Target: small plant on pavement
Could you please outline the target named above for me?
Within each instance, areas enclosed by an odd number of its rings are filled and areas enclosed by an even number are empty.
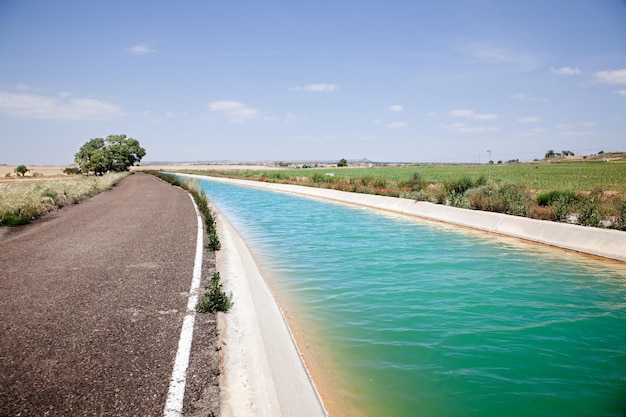
[[[228,312],[232,306],[232,293],[228,294],[224,292],[220,280],[220,276],[219,272],[215,272],[212,277],[209,285],[205,287],[207,291],[196,307],[196,312],[205,313]]]
[[[215,230],[212,230],[209,234],[208,239],[209,237],[209,241],[208,243],[205,247],[207,250],[215,252],[221,249],[221,244]]]

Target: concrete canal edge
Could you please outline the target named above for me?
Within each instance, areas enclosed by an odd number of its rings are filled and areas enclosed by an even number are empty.
[[[245,243],[223,216],[218,215],[218,231],[222,248],[216,254],[217,269],[223,278],[226,291],[233,293],[233,306],[228,313],[219,315],[218,328],[224,348],[223,357],[223,370],[220,383],[222,395],[220,415],[228,417],[263,416],[272,417],[305,415],[313,417],[324,417],[328,414],[274,296],[265,280]]]
[[[218,213],[218,231],[223,248],[217,252],[217,270],[221,273],[226,290],[233,293],[234,306],[228,313],[219,315],[218,327],[224,348],[223,370],[221,382],[222,398],[221,416],[284,416],[299,415],[304,409],[309,416],[329,416],[291,332],[275,298],[244,241],[222,215]],[[574,251],[626,262],[626,232],[543,221],[507,215],[463,209],[412,200],[291,185],[183,174],[177,174],[202,180],[214,181],[288,193],[385,211],[517,238]]]
[[[533,219],[503,214],[466,209],[407,199],[355,193],[327,189],[244,180],[213,177],[195,176],[199,179],[237,184],[252,187],[313,197],[402,214],[415,217],[464,227],[516,238],[595,256],[626,262],[626,232],[617,230],[596,228],[556,222]]]

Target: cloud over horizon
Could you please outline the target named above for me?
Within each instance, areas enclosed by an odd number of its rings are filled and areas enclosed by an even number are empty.
[[[561,75],[582,75],[582,71],[578,68],[577,67],[573,68],[569,67],[562,67],[560,68],[551,68],[551,70],[554,74]]]
[[[472,110],[463,109],[461,110],[454,110],[450,111],[450,115],[454,117],[464,118],[474,120],[494,120],[498,118],[498,116],[494,114],[486,113],[477,113]]]
[[[333,92],[338,90],[340,88],[334,84],[317,83],[315,84],[311,84],[304,86],[298,86],[290,88],[293,91],[297,91],[318,92]]]
[[[125,115],[117,105],[107,101],[90,98],[80,98],[68,93],[61,93],[57,96],[48,96],[33,94],[0,92],[0,112],[13,116],[41,119],[71,121],[97,121],[117,119]]]
[[[522,117],[517,119],[518,122],[521,123],[536,123],[540,121],[541,121],[541,117],[535,116],[532,116],[528,117]]]
[[[227,118],[230,123],[241,124],[258,117],[258,110],[245,106],[243,103],[235,101],[213,101],[207,105],[210,111],[222,113]]]
[[[387,127],[392,129],[403,128],[407,126],[407,122],[403,121],[398,121],[396,122],[392,122],[387,124]]]
[[[146,43],[140,43],[126,49],[133,55],[142,56],[147,55],[153,53],[158,52],[158,50],[154,49],[150,44]]]
[[[610,84],[626,84],[626,69],[621,69],[619,70],[613,70],[599,71],[594,74],[599,81],[604,82]]]

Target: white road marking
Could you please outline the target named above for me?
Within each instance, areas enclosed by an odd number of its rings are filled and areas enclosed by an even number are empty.
[[[193,203],[197,217],[198,229],[197,235],[196,252],[192,281],[188,300],[187,309],[183,322],[176,357],[170,382],[168,394],[164,410],[164,417],[178,417],[182,416],[183,403],[186,381],[186,373],[189,362],[190,352],[192,343],[195,317],[195,310],[198,299],[198,292],[201,281],[202,260],[203,252],[203,231],[202,218],[193,197],[189,195]]]

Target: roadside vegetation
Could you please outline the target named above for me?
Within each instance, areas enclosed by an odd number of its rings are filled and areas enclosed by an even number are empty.
[[[333,189],[344,191],[406,198],[471,209],[497,212],[537,219],[564,222],[590,226],[626,230],[626,159],[624,154],[604,155],[615,157],[610,163],[602,160],[572,160],[554,158],[531,163],[520,163],[513,161],[506,163],[475,165],[423,165],[358,168],[284,169],[262,171],[246,170],[222,171],[189,171],[196,174],[300,185]]]
[[[204,224],[208,239],[205,249],[211,252],[217,251],[221,249],[221,245],[218,235],[216,225],[216,217],[214,212],[211,208],[205,192],[199,186],[198,181],[186,178],[181,180],[178,176],[155,171],[145,171],[175,186],[179,186],[191,194],[204,220]],[[196,306],[196,312],[205,313],[228,312],[232,306],[232,293],[226,294],[223,289],[219,272],[215,272],[212,277],[209,285],[205,287],[206,292]]]
[[[26,224],[38,217],[57,209],[72,204],[76,204],[83,200],[111,187],[129,173],[129,168],[139,162],[147,152],[140,145],[138,140],[121,135],[109,135],[106,139],[98,138],[92,139],[85,143],[75,155],[75,161],[79,167],[67,167],[63,172],[71,177],[38,180],[34,181],[23,178],[30,169],[25,165],[18,165],[15,169],[15,174],[27,181],[0,181],[0,226],[14,226]],[[37,178],[41,176],[34,172],[32,177]],[[10,178],[10,172],[5,177]],[[96,176],[89,176],[90,172]]]
[[[85,176],[43,180],[15,181],[0,181],[0,226],[14,226],[26,224],[35,219],[47,213],[67,205],[80,203],[84,199],[95,195],[113,186],[129,173],[110,173],[99,177]]]
[[[215,272],[211,278],[209,285],[205,287],[207,291],[198,303],[196,307],[196,312],[205,313],[228,312],[232,306],[232,294],[226,294],[223,290],[220,280],[220,276],[219,272]]]

